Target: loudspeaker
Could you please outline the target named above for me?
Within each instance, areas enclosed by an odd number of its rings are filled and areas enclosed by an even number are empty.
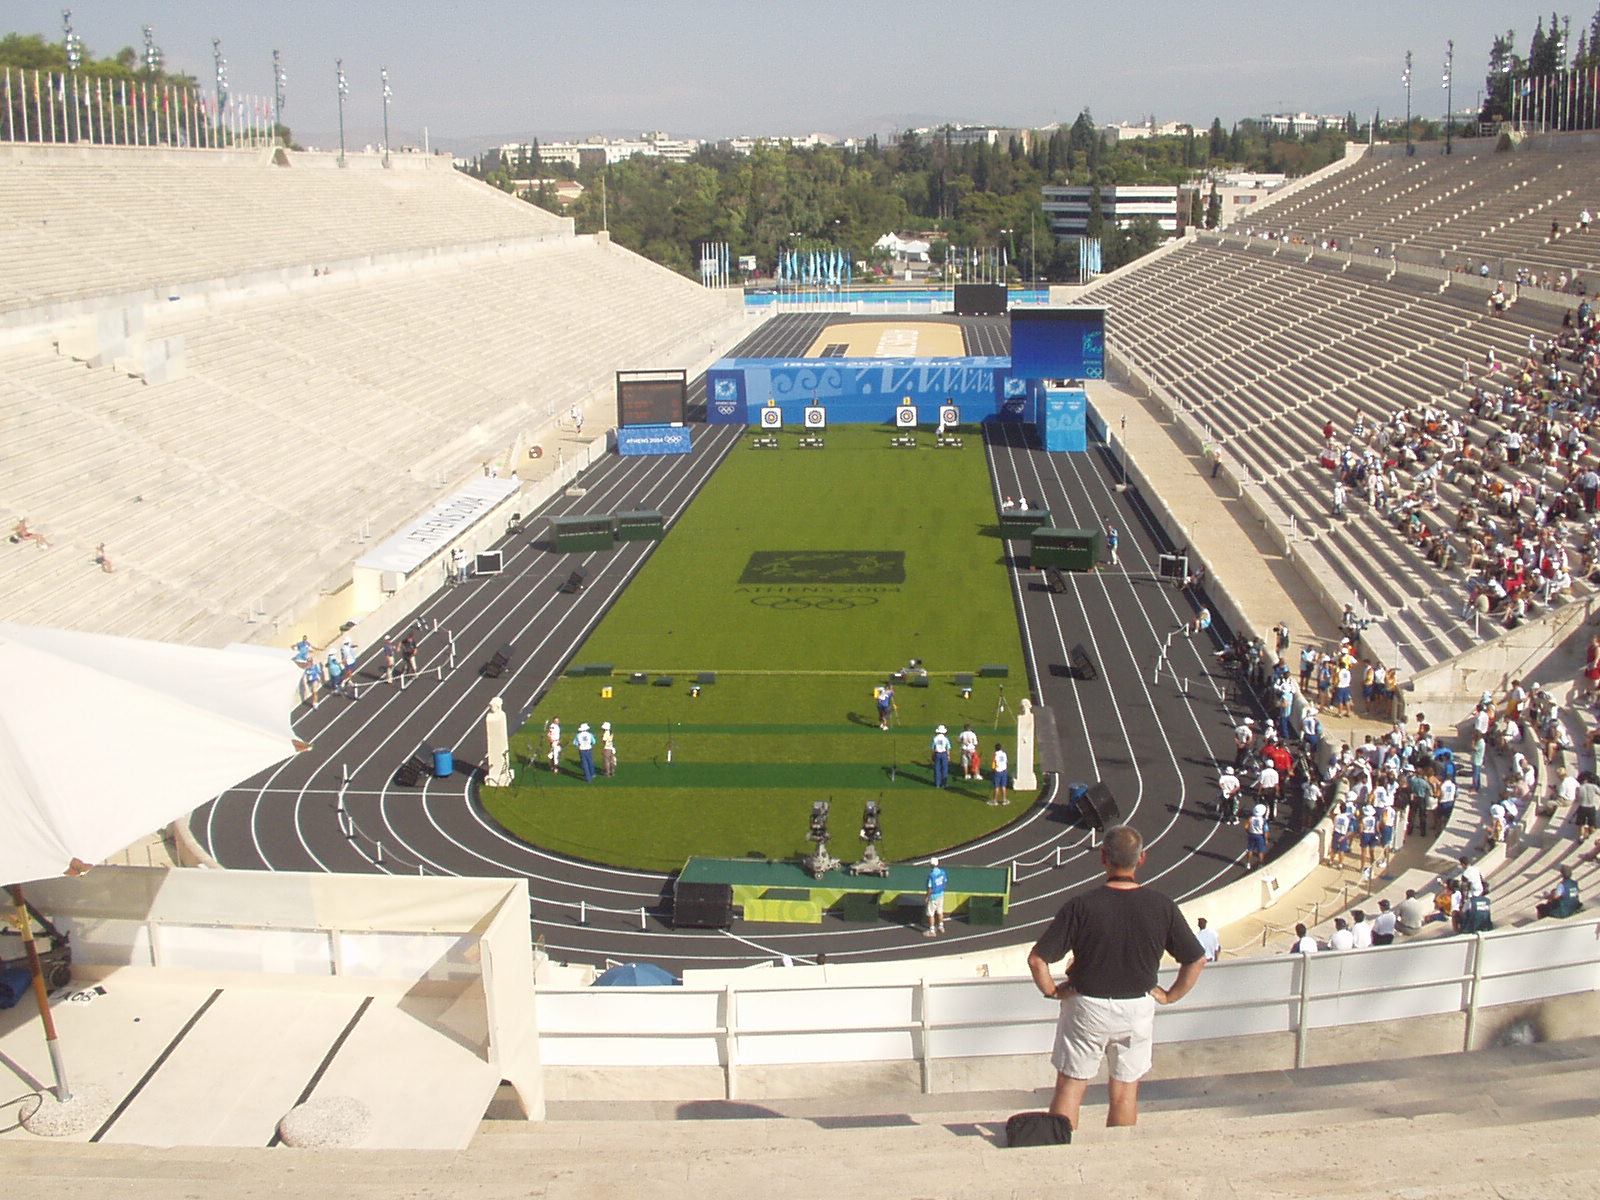
[[[1097,676],[1097,671],[1084,646],[1080,643],[1070,651],[1070,659],[1075,676],[1080,679],[1087,680],[1094,680]]]
[[[1158,560],[1160,577],[1168,579],[1183,580],[1187,578],[1188,572],[1188,561],[1186,555],[1176,554],[1160,554]]]
[[[1060,568],[1055,566],[1046,567],[1044,574],[1047,590],[1053,593],[1066,593],[1067,585],[1064,574]]]
[[[697,928],[716,929],[729,927],[732,920],[732,886],[728,884],[678,882],[674,892],[673,922],[674,928]]]
[[[1103,783],[1097,782],[1089,788],[1083,799],[1083,814],[1093,829],[1102,833],[1107,829],[1119,825],[1121,818],[1120,809],[1112,793]]]
[[[568,594],[574,594],[584,589],[586,580],[584,571],[580,568],[572,570],[566,582],[561,585],[559,591]]]
[[[414,754],[396,770],[395,783],[404,786],[415,786],[421,781],[422,777],[430,771],[429,765],[418,755]]]
[[[496,652],[489,661],[483,666],[481,673],[485,678],[498,678],[509,666],[514,653],[514,645],[508,644]]]

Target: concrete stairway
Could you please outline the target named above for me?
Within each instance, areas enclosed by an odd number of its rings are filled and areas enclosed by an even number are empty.
[[[17,1189],[91,1187],[130,1200],[192,1196],[368,1196],[710,1197],[1031,1197],[1066,1186],[1097,1197],[1498,1197],[1575,1197],[1600,1193],[1600,1169],[1583,1150],[1600,1131],[1600,1038],[1417,1059],[1146,1082],[1140,1124],[1132,1130],[1104,1129],[1104,1088],[1092,1088],[1078,1140],[1069,1147],[1008,1151],[1003,1146],[1003,1121],[1011,1112],[1042,1107],[1045,1092],[981,1092],[929,1097],[870,1096],[746,1103],[572,1103],[552,1106],[551,1120],[538,1124],[486,1121],[471,1148],[454,1155],[286,1150],[237,1151],[7,1143],[7,1177]]]

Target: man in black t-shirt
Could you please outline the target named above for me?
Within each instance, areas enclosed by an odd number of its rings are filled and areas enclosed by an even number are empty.
[[[1029,968],[1043,996],[1062,1001],[1052,1061],[1058,1075],[1050,1111],[1067,1119],[1077,1129],[1082,1098],[1103,1057],[1110,1057],[1108,1126],[1136,1124],[1138,1082],[1151,1066],[1155,1004],[1173,1004],[1193,988],[1205,964],[1205,952],[1173,900],[1137,883],[1134,876],[1145,860],[1141,836],[1129,826],[1109,829],[1100,853],[1107,879],[1101,887],[1068,900],[1029,954]],[[1181,964],[1171,988],[1157,987],[1157,974],[1164,951]],[[1049,967],[1071,953],[1066,979],[1057,984]]]

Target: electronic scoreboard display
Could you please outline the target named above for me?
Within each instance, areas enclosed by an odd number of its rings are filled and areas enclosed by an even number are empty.
[[[1021,379],[1101,379],[1105,377],[1104,362],[1105,308],[1084,306],[1054,309],[1012,309],[1011,314],[1011,377]]]
[[[617,371],[617,425],[622,428],[646,425],[684,424],[687,418],[687,372],[675,371]]]

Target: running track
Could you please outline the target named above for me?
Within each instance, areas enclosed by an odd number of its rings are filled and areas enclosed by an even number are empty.
[[[505,572],[439,592],[423,606],[419,678],[404,689],[372,683],[355,703],[334,697],[298,715],[297,730],[314,748],[224,794],[190,818],[197,839],[223,866],[234,869],[527,877],[536,934],[558,961],[651,960],[672,968],[746,965],[788,954],[800,962],[884,960],[973,951],[1031,940],[1069,894],[1100,876],[1099,858],[1086,832],[1056,815],[1051,785],[1009,827],[944,855],[951,863],[1014,866],[1013,905],[1004,929],[975,929],[956,919],[947,937],[930,943],[913,924],[791,926],[737,922],[727,931],[672,930],[669,875],[604,867],[553,854],[514,840],[486,817],[474,798],[478,775],[465,769],[485,756],[481,721],[491,696],[502,695],[514,730],[653,549],[654,542],[622,542],[611,552],[559,556],[536,540],[550,515],[656,508],[675,521],[739,439],[739,429],[697,425],[692,455],[602,459],[583,474],[584,498],[559,497],[524,523],[533,532],[504,539]],[[1116,470],[1101,445],[1079,455],[1044,454],[1029,429],[991,424],[985,450],[997,496],[1024,494],[1050,508],[1058,525],[1092,526],[1109,516],[1121,529],[1121,567],[1067,577],[1067,592],[1051,595],[1036,574],[1008,567],[1027,654],[1034,703],[1044,705],[1058,732],[1045,783],[1103,779],[1150,844],[1144,879],[1182,900],[1239,876],[1243,845],[1238,829],[1218,827],[1202,807],[1214,793],[1216,755],[1231,751],[1229,731],[1237,719],[1223,679],[1213,675],[1210,640],[1181,636],[1173,642],[1170,672],[1151,682],[1161,645],[1193,613],[1187,598],[1158,580],[1155,555],[1170,548],[1135,494],[1115,491]],[[742,357],[799,354],[833,317],[810,314],[770,320],[737,350]],[[458,773],[405,788],[394,783],[395,769],[411,754],[430,744],[455,748]],[[1005,353],[1005,321],[963,321],[971,353]],[[1064,670],[1070,649],[1081,641],[1099,670],[1095,680],[1079,681]],[[517,649],[511,669],[497,681],[480,678],[478,667],[507,642]],[[587,571],[588,587],[573,597],[557,591],[575,565]],[[447,669],[452,637],[457,666]]]

